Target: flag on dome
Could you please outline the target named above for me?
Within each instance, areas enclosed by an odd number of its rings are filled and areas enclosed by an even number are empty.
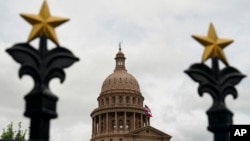
[[[145,114],[148,118],[152,117],[151,109],[146,105],[145,106]]]

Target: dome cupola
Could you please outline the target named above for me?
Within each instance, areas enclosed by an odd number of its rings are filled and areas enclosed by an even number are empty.
[[[125,60],[126,58],[124,54],[121,50],[121,47],[119,47],[119,49],[118,53],[117,53],[115,58],[116,62],[116,66],[114,71],[119,71],[120,70],[127,71],[125,65]]]
[[[132,75],[127,72],[125,64],[125,60],[126,58],[123,52],[122,51],[120,46],[119,45],[119,50],[115,58],[116,63],[114,72],[107,77],[104,81],[102,87],[101,94],[106,94],[116,92],[125,92],[125,91],[129,92],[133,92],[137,94],[141,94],[140,91],[139,85],[136,79]]]

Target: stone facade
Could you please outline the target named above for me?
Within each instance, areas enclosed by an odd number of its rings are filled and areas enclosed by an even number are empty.
[[[116,64],[114,72],[107,77],[104,81],[102,87],[100,95],[97,100],[98,100],[98,108],[94,109],[91,114],[92,120],[92,137],[90,141],[170,141],[171,136],[150,126],[150,119],[145,116],[145,110],[143,106],[144,97],[141,94],[139,85],[136,79],[132,75],[127,72],[125,65],[125,57],[123,53],[119,47],[119,51],[115,56]]]

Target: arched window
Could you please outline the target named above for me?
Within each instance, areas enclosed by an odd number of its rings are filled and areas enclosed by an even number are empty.
[[[101,105],[104,105],[104,101],[105,100],[101,99]]]
[[[119,126],[118,127],[121,132],[123,129],[123,120],[119,120]]]
[[[106,104],[109,104],[109,97],[107,97],[106,100]]]
[[[126,127],[126,130],[128,130],[130,129],[130,120],[127,120],[126,125],[125,129]]]
[[[111,125],[112,123],[112,129],[114,132],[116,128],[115,121],[116,120],[112,120]]]
[[[138,121],[138,127],[141,128],[141,123],[142,122]]]
[[[113,96],[112,98],[112,102],[114,105],[115,101],[115,96]]]
[[[121,97],[123,96],[119,96],[119,103],[122,103],[123,98]]]
[[[105,123],[101,122],[101,131],[99,132],[103,132],[104,130],[104,124]]]
[[[130,103],[130,99],[128,95],[126,98],[126,103],[129,104]]]
[[[136,98],[134,96],[133,98],[133,104],[137,103],[136,102]]]

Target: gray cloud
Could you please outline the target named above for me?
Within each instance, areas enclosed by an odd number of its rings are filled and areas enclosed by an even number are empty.
[[[207,141],[212,140],[212,134],[207,131],[207,117],[205,113],[212,103],[210,96],[206,94],[201,98],[197,93],[198,85],[182,72],[193,63],[200,62],[204,47],[191,38],[192,34],[206,36],[210,21],[214,23],[218,36],[236,40],[233,44],[224,49],[230,64],[236,67],[247,76],[250,72],[248,48],[250,34],[248,30],[250,25],[249,10],[249,1],[245,0],[240,1],[212,0],[208,1],[202,0],[182,0],[172,1],[160,0],[156,1],[150,0],[109,0],[105,1],[101,0],[84,1],[50,0],[49,5],[52,16],[70,17],[70,21],[56,29],[60,44],[72,50],[72,52],[82,60],[66,70],[66,81],[61,85],[57,79],[50,82],[51,90],[60,98],[57,105],[59,118],[51,121],[51,141],[72,140],[89,140],[91,136],[91,121],[90,114],[97,105],[97,101],[103,80],[113,71],[115,63],[113,59],[118,49],[118,42],[123,41],[122,48],[127,58],[126,63],[128,71],[136,77],[140,85],[146,104],[151,108],[153,115],[151,122],[153,126],[172,135],[174,141],[189,141],[200,140]],[[2,115],[0,119],[0,128],[5,127],[10,121],[17,122],[22,121],[25,127],[29,127],[29,119],[23,117],[24,103],[23,96],[30,91],[33,86],[33,80],[27,76],[19,80],[17,71],[20,66],[5,53],[5,49],[18,42],[25,42],[32,27],[20,17],[18,13],[38,13],[41,5],[42,1],[18,0],[1,1],[0,24],[0,53],[1,57],[0,84],[1,92],[0,111]],[[250,91],[249,87],[250,81],[246,77],[238,87],[239,98],[234,101],[230,95],[225,102],[234,113],[234,124],[249,124],[250,120],[249,107]],[[37,46],[37,41],[33,41],[32,45]]]

